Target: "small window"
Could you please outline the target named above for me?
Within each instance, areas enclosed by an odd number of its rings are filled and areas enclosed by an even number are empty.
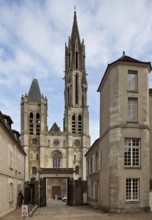
[[[14,160],[13,151],[11,150],[9,150],[9,168],[12,169],[14,168]]]
[[[96,152],[95,159],[95,171],[98,171],[99,169],[99,156],[98,152]]]
[[[9,183],[8,186],[8,200],[9,202],[13,202],[13,192],[14,188],[13,183]]]
[[[32,167],[32,174],[36,174],[37,172],[37,168],[36,167]]]
[[[40,135],[40,114],[38,113],[36,113],[36,135]]]
[[[138,111],[138,100],[135,98],[129,98],[128,101],[128,121],[131,122],[137,122],[137,121],[138,113],[137,115]]]
[[[81,133],[82,131],[82,118],[80,114],[78,117],[78,133]]]
[[[31,111],[29,118],[29,132],[32,136],[33,135],[34,125],[33,117],[33,113]]]
[[[128,91],[137,91],[138,87],[137,89],[137,71],[135,71],[129,70],[128,73]]]
[[[76,124],[75,115],[73,115],[72,118],[72,133],[76,133]]]
[[[36,153],[36,160],[39,160],[39,153]]]
[[[19,157],[17,160],[17,169],[20,174],[21,172],[21,159]]]

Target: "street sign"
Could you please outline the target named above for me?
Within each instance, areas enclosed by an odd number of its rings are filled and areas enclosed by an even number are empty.
[[[21,211],[22,217],[28,217],[28,205],[22,205],[22,210]]]

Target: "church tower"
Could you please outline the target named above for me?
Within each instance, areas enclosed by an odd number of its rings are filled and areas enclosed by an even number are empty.
[[[87,88],[88,88],[86,76],[85,61],[85,48],[84,41],[81,42],[78,28],[76,12],[74,12],[74,17],[72,31],[71,35],[69,38],[68,45],[65,45],[65,89],[64,93],[65,99],[64,122],[64,131],[66,135],[67,139],[68,159],[68,167],[73,167],[72,163],[76,163],[75,164],[76,173],[79,173],[78,177],[86,181],[86,167],[85,154],[90,146],[89,125],[89,115],[87,103]]]
[[[33,177],[38,180],[37,171],[40,167],[40,146],[42,147],[44,142],[45,136],[47,132],[47,99],[42,96],[40,91],[39,86],[37,79],[33,79],[28,95],[24,94],[26,95],[21,97],[21,141],[27,156],[26,155],[25,166],[25,181],[28,181]]]

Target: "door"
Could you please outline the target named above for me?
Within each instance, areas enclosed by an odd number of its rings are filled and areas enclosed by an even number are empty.
[[[56,196],[61,195],[61,187],[59,186],[52,186],[52,198],[56,199],[55,198]]]

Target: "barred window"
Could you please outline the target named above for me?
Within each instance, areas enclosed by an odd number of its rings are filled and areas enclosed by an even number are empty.
[[[126,179],[126,201],[138,201],[139,199],[139,179]]]
[[[129,167],[139,167],[140,165],[140,139],[136,139],[126,138],[125,141],[124,157],[124,166]]]

